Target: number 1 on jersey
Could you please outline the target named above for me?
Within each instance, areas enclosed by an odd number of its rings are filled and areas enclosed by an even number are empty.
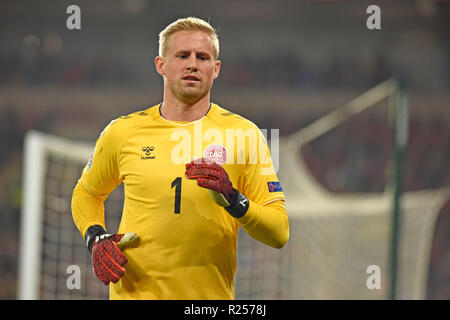
[[[174,178],[176,179],[172,181],[171,188],[172,190],[175,186],[175,199],[174,212],[175,214],[179,214],[180,213],[181,199],[181,187],[182,179],[181,177]]]

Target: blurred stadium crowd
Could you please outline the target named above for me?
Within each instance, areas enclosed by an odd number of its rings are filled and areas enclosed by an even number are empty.
[[[366,88],[377,84],[383,81],[392,74],[396,67],[390,66],[386,57],[378,56],[372,56],[369,61],[361,59],[359,60],[334,57],[319,69],[309,65],[297,57],[285,55],[274,57],[242,57],[239,61],[225,62],[221,77],[220,85],[228,88],[253,87],[257,88],[268,87],[277,87],[291,89],[301,87],[341,87]],[[64,86],[131,86],[141,84],[143,80],[142,71],[128,61],[116,60],[106,56],[93,59],[60,59],[47,56],[31,47],[27,47],[26,57],[14,55],[0,57],[0,84],[16,84],[28,86],[48,85],[58,83]],[[396,74],[402,75],[400,68]]]
[[[354,92],[362,92],[392,76],[402,77],[412,91],[428,94],[440,93],[444,97],[436,103],[444,112],[430,112],[431,116],[423,116],[424,112],[411,115],[405,177],[405,190],[433,189],[450,185],[450,114],[444,109],[449,107],[448,92],[450,88],[450,40],[449,7],[442,5],[434,16],[422,15],[416,6],[404,11],[395,6],[385,25],[395,25],[397,15],[416,27],[416,37],[399,40],[403,53],[417,50],[413,58],[393,55],[389,47],[396,42],[387,36],[377,38],[378,43],[388,42],[367,55],[359,55],[359,51],[350,45],[361,34],[345,33],[356,24],[364,29],[364,23],[352,20],[329,35],[329,47],[322,45],[303,53],[288,45],[279,49],[265,48],[263,33],[270,39],[286,37],[289,44],[302,34],[314,32],[311,28],[303,30],[284,28],[290,23],[296,26],[299,22],[290,12],[295,9],[310,24],[315,20],[307,19],[308,13],[300,11],[297,4],[289,2],[294,9],[287,8],[273,13],[274,20],[282,24],[283,16],[287,17],[279,31],[264,27],[264,19],[268,14],[257,14],[243,5],[239,22],[247,20],[248,26],[257,25],[244,33],[257,33],[262,39],[253,57],[249,51],[240,53],[238,49],[255,40],[246,38],[244,34],[233,44],[230,38],[237,37],[236,22],[229,19],[236,11],[226,10],[211,19],[221,25],[224,55],[222,74],[215,87],[222,92],[252,88],[259,91],[283,89],[282,93],[308,89],[327,105],[334,105],[328,100],[327,90],[350,89]],[[141,50],[154,53],[144,66],[136,62],[136,54],[122,55],[109,48],[101,50],[102,44],[95,44],[95,35],[84,31],[93,38],[89,41],[77,39],[79,47],[92,45],[94,49],[85,54],[77,55],[65,50],[65,46],[72,38],[65,29],[47,43],[43,35],[55,30],[55,10],[51,10],[48,25],[39,27],[36,36],[26,26],[33,26],[33,21],[46,17],[45,10],[39,11],[22,24],[10,22],[26,12],[20,5],[9,7],[2,3],[0,16],[3,26],[0,32],[0,88],[38,89],[42,87],[67,88],[116,88],[143,87],[160,88],[161,80],[153,71],[151,62],[156,53],[155,48],[156,38],[147,39]],[[359,116],[306,146],[303,150],[307,164],[320,182],[333,192],[382,192],[386,182],[386,170],[390,158],[392,133],[386,119],[376,114]],[[62,120],[67,121],[74,112],[72,103],[52,114],[46,113],[31,106],[26,111],[13,100],[3,97],[0,101],[0,222],[0,299],[15,299],[17,292],[17,277],[24,135],[30,129],[65,135],[63,131],[54,130]],[[437,223],[432,252],[427,299],[450,299],[450,202],[442,211]],[[297,130],[317,117],[317,111],[292,107],[281,115],[276,111],[247,110],[243,113],[263,128],[280,128],[281,135]],[[117,38],[136,30],[145,34],[149,34],[143,16],[124,19],[123,33],[118,33]],[[178,9],[173,14],[155,19],[152,31],[157,33],[162,25],[176,17],[189,15],[196,11]],[[114,34],[114,29],[105,31],[103,26],[117,19],[117,13],[111,9],[110,17],[107,10],[101,11],[105,16],[96,29],[99,34]],[[78,111],[96,116],[104,122],[113,117],[104,117],[105,110],[88,110],[81,105]],[[193,1],[193,5],[208,17],[208,2]],[[315,31],[319,40],[327,26],[319,26]],[[167,4],[159,4],[159,12],[167,11],[172,1]],[[416,65],[430,55],[429,66]],[[89,24],[99,16],[87,17]],[[317,61],[312,58],[320,52],[321,58]],[[98,131],[107,123],[97,123]],[[423,109],[434,107],[424,102]],[[139,45],[129,51],[140,51]],[[45,45],[51,46],[49,50],[42,50]],[[365,7],[358,3],[358,11]],[[333,46],[338,47],[336,51],[330,50]],[[90,136],[91,143],[97,136]],[[8,39],[12,45],[4,44]],[[239,5],[232,1],[234,8]]]

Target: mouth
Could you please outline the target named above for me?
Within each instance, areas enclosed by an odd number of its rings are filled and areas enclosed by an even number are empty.
[[[187,75],[185,76],[181,79],[188,81],[197,82],[201,80],[197,77],[198,76],[193,75]]]

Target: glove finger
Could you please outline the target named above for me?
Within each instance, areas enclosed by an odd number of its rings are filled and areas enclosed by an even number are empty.
[[[202,187],[214,190],[220,193],[221,192],[220,187],[218,182],[210,179],[200,178],[197,179],[197,184],[201,187]]]
[[[186,170],[186,176],[191,179],[201,178],[216,179],[218,178],[218,172],[215,170],[211,168],[206,168],[199,166],[192,166],[190,169]]]
[[[122,272],[122,275],[116,273],[110,269],[108,265],[109,265],[107,258],[106,260],[99,260],[100,264],[99,265],[99,270],[101,277],[99,277],[105,284],[106,280],[107,282],[111,282],[116,283],[120,278],[123,274]]]
[[[186,169],[188,169],[195,165],[199,165],[198,164],[203,162],[204,161],[199,162],[198,158],[197,160],[194,160],[189,163],[186,164]]]
[[[111,259],[121,267],[123,267],[128,261],[127,257],[124,255],[115,242],[109,242],[105,243],[104,248],[106,254],[111,257]]]
[[[107,265],[107,259],[104,255],[104,253],[99,252],[95,252],[95,257],[93,261],[93,269],[94,273],[98,279],[102,281],[105,285],[108,285],[111,281],[115,283],[116,282],[117,282],[120,277],[119,276],[114,274]]]
[[[212,166],[218,166],[215,162],[210,160],[206,158],[200,158],[202,159],[197,159],[190,162],[191,163],[186,164],[186,169],[189,169],[195,166],[198,167],[207,169],[211,167]]]
[[[114,279],[119,278],[124,274],[125,270],[122,266],[117,263],[113,256],[112,256],[104,249],[98,253],[98,258],[104,265],[108,271],[112,274]]]
[[[207,188],[210,190],[214,191],[219,194],[212,194],[214,200],[219,204],[223,206],[229,206],[230,204],[231,198],[230,193],[226,192],[226,190],[223,190],[219,182],[217,181],[206,179],[201,178],[197,179],[197,184],[202,187]],[[222,200],[225,198],[226,202]],[[221,198],[219,199],[215,198],[217,197]]]
[[[221,206],[225,207],[229,207],[230,206],[230,202],[227,199],[224,194],[211,189],[208,189],[209,192],[214,201]]]
[[[197,184],[202,187],[204,187],[215,191],[223,195],[228,202],[232,201],[231,200],[231,195],[233,191],[232,186],[226,187],[222,184],[220,184],[220,181],[210,180],[211,179],[198,178],[197,180]]]
[[[206,158],[199,158],[197,159],[196,159],[187,164],[186,163],[186,168],[191,167],[194,165],[200,165],[205,164],[209,165],[214,163],[214,162]]]
[[[188,169],[190,168],[194,165],[194,161],[193,161],[189,163],[188,162],[185,166],[187,170]]]
[[[122,249],[136,241],[138,238],[138,236],[133,232],[127,232],[127,233],[122,236],[124,237],[121,237],[120,241],[117,242],[117,245],[120,250],[124,250]]]
[[[95,275],[104,285],[108,285],[111,279],[106,271],[104,266],[99,259],[93,263],[93,271]]]
[[[103,267],[99,268],[95,271],[94,272],[96,276],[104,285],[108,285],[112,280],[112,278],[108,273],[104,267],[102,266]]]
[[[120,241],[124,235],[125,234],[113,234],[110,239],[115,242],[116,242],[116,243]]]

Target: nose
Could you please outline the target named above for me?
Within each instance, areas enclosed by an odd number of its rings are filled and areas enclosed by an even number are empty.
[[[195,55],[191,55],[188,60],[187,67],[189,69],[193,71],[197,70],[198,66],[197,65],[197,59]]]

